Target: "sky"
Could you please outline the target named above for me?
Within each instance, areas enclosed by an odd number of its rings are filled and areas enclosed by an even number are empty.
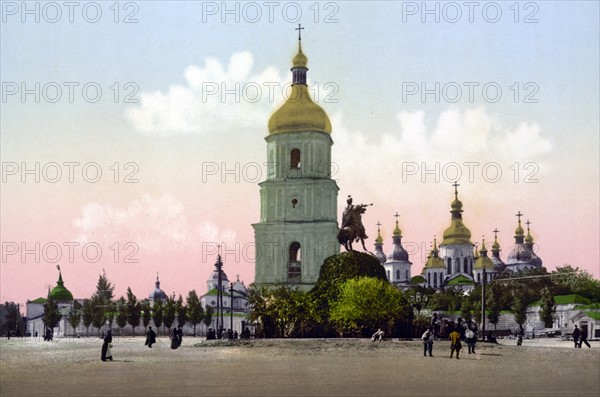
[[[492,244],[496,227],[505,260],[513,243],[518,210],[530,221],[536,251],[549,271],[568,263],[599,277],[599,5],[596,1],[478,2],[254,2],[148,1],[126,2],[1,2],[0,44],[2,93],[0,118],[2,163],[0,301],[26,302],[45,295],[56,283],[59,264],[66,286],[77,298],[90,297],[103,270],[114,285],[117,298],[130,286],[138,298],[148,297],[158,273],[165,293],[185,296],[192,288],[203,294],[220,244],[226,274],[249,285],[254,279],[254,236],[251,224],[259,222],[259,182],[266,178],[266,142],[268,117],[284,102],[291,78],[290,67],[298,45],[298,23],[302,23],[302,49],[308,57],[308,82],[314,99],[328,114],[333,125],[332,176],[339,186],[338,211],[340,215],[349,194],[358,202],[373,203],[363,218],[371,251],[380,221],[385,253],[390,253],[396,212],[415,275],[420,273],[434,237],[440,240],[449,223],[454,181],[458,180],[464,221],[472,233],[472,242]]]

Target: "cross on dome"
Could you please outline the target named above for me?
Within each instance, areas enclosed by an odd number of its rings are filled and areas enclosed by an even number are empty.
[[[304,30],[305,28],[300,26],[302,25],[299,23],[298,26],[299,27],[294,29],[298,31],[298,40],[301,41],[301,30]]]

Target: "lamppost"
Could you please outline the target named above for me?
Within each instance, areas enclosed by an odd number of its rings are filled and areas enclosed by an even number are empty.
[[[237,292],[238,294],[242,294],[242,292],[237,290],[233,289],[233,284],[234,283],[230,282],[230,329],[233,333],[233,315],[234,307],[233,303],[234,297],[234,292]]]
[[[217,288],[217,339],[222,339],[222,332],[224,324],[223,315],[223,302],[222,273],[222,269],[223,265],[220,254],[218,254],[217,259],[215,266],[218,275],[217,280],[218,283]]]

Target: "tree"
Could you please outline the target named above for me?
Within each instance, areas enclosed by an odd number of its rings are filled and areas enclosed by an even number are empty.
[[[19,326],[21,316],[20,314],[18,305],[13,302],[6,302],[0,306],[0,335],[6,335],[10,332],[17,331]]]
[[[127,303],[124,297],[122,295],[117,301],[115,307],[116,305],[116,322],[118,327],[121,328],[121,336],[123,336],[123,330],[124,328],[127,324],[127,309],[126,307]]]
[[[157,333],[161,332],[160,331],[160,328],[163,322],[164,314],[164,305],[162,300],[158,299],[159,300],[155,300],[152,309],[152,311],[154,323],[157,329]]]
[[[141,309],[141,305],[134,294],[132,292],[130,287],[128,287],[127,292],[127,301],[126,305],[127,311],[127,321],[132,327],[132,336],[135,336],[135,328],[140,325]]]
[[[170,335],[170,329],[176,317],[176,302],[173,297],[169,297],[164,307],[164,317],[163,319],[164,325],[168,330]]]
[[[60,321],[61,317],[58,307],[57,303],[49,296],[46,302],[43,306],[44,312],[42,320],[45,326],[46,327],[52,329],[58,325]]]
[[[522,288],[518,288],[513,291],[513,301],[511,306],[511,310],[514,316],[515,322],[521,327],[525,323],[527,311],[528,303],[526,296]]]
[[[114,286],[109,282],[105,272],[103,272],[99,277],[97,284],[96,291],[92,296],[91,300],[93,304],[93,318],[92,325],[100,331],[100,329],[104,324],[105,320],[107,320],[111,326],[114,318],[114,308],[112,304]]]
[[[180,294],[179,297],[177,301],[176,302],[176,317],[179,325],[183,327],[187,321],[188,320],[187,313],[187,308],[185,304],[184,305],[182,297]]]
[[[81,321],[81,309],[82,307],[80,303],[76,300],[74,300],[73,303],[72,308],[68,317],[68,321],[73,329],[75,335],[76,331],[76,330],[79,325]]]
[[[600,280],[594,279],[587,271],[568,265],[566,265],[557,267],[553,274],[557,275],[553,278],[555,286],[554,295],[571,294],[578,294],[596,302],[600,301]]]
[[[495,286],[492,284],[486,293],[486,299],[487,317],[489,322],[494,325],[495,330],[500,318],[501,307],[502,307],[500,300],[499,302],[499,297],[495,290]]]
[[[338,300],[332,304],[330,318],[338,325],[338,329],[343,332],[350,332],[361,335],[367,335],[379,327],[383,329],[390,335],[396,320],[409,316],[412,309],[399,290],[387,281],[369,277],[359,277],[361,278],[347,280],[342,284]]]
[[[540,302],[541,307],[539,312],[540,318],[543,321],[546,328],[551,328],[555,319],[556,315],[556,305],[553,297],[550,292],[549,288],[544,288],[541,293]]]
[[[152,316],[152,309],[150,306],[149,302],[145,299],[141,304],[142,323],[143,323],[144,328],[144,332],[146,332],[148,326],[151,320]]]
[[[95,309],[94,309],[92,300],[88,299],[85,299],[83,305],[82,316],[82,320],[83,324],[86,329],[86,336],[89,336],[89,330],[90,324],[91,326],[93,322]]]
[[[205,314],[203,320],[202,320],[206,327],[209,327],[212,322],[213,315],[214,311],[213,307],[209,305],[207,305],[205,310]]]
[[[473,305],[471,301],[468,297],[465,297],[462,302],[461,307],[461,317],[466,321],[468,321],[472,319],[473,315]]]
[[[186,300],[188,321],[193,325],[193,336],[196,337],[196,326],[201,322],[204,317],[204,311],[201,304],[197,294],[195,290],[189,292]]]

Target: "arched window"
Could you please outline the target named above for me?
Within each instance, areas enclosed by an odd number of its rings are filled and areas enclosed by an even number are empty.
[[[451,264],[451,258],[448,258],[447,261],[447,270],[448,274],[451,274],[452,273]]]
[[[408,280],[409,278],[409,273],[407,269],[405,271],[405,279]]]
[[[463,265],[464,273],[469,273],[468,262],[468,260],[465,256],[463,263]]]
[[[400,271],[399,268],[396,272],[396,280],[400,280]]]
[[[460,273],[460,259],[455,257],[454,262],[455,273]]]
[[[431,285],[431,273],[428,273],[427,275],[427,279],[428,285]]]
[[[289,247],[288,268],[288,281],[299,281],[301,277],[301,248],[300,243],[296,242],[292,242]]]
[[[295,169],[299,169],[301,166],[301,154],[299,149],[293,149],[290,154],[290,168]]]
[[[437,273],[438,272],[434,273],[434,287],[437,287]]]
[[[387,270],[387,275],[388,281],[391,281],[390,276],[390,272],[391,271]]]

